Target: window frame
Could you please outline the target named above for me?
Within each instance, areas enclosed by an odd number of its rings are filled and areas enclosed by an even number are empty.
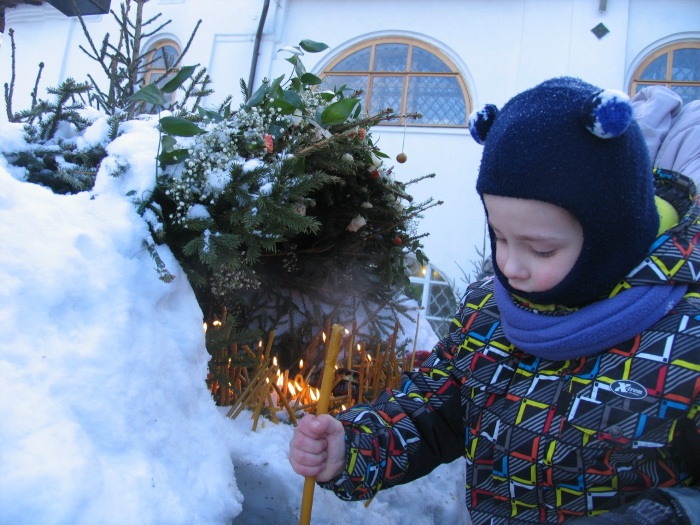
[[[162,39],[150,45],[146,55],[145,65],[142,82],[144,86],[157,82],[166,78],[167,64],[162,67],[154,67],[153,63],[157,60],[156,55],[162,49],[166,47],[171,47],[177,50],[178,57],[170,74],[173,76],[177,74],[180,68],[180,63],[182,55],[182,50],[179,44],[175,41],[171,39]],[[169,102],[173,103],[175,93],[171,93]]]
[[[675,80],[672,78],[673,68],[673,52],[678,50],[691,48],[700,50],[700,39],[680,41],[665,45],[648,54],[639,64],[635,69],[630,81],[629,92],[630,97],[634,97],[640,90],[646,87],[657,85],[661,85],[671,89],[675,86],[696,87],[700,88],[700,78],[696,81],[689,81]],[[666,71],[664,80],[641,80],[640,77],[649,66],[656,60],[663,55],[667,55]]]
[[[465,107],[464,124],[419,123],[409,119],[402,118],[394,121],[381,123],[382,125],[393,126],[426,127],[451,128],[461,129],[468,128],[468,118],[472,108],[472,101],[469,89],[461,72],[454,62],[442,51],[437,47],[426,42],[413,38],[396,36],[376,38],[361,41],[345,49],[324,66],[318,77],[324,79],[329,76],[362,76],[367,77],[367,88],[363,93],[363,110],[368,111],[371,106],[371,101],[374,78],[402,76],[403,80],[400,108],[392,108],[396,114],[402,115],[406,113],[406,106],[408,99],[409,79],[413,77],[429,77],[456,78],[464,100]],[[376,47],[383,44],[408,44],[406,67],[405,71],[374,71],[376,52]],[[449,72],[435,72],[421,71],[413,72],[409,70],[415,46],[433,55],[442,61],[448,68]],[[369,69],[361,71],[332,71],[339,63],[354,54],[370,47]]]
[[[420,265],[418,271],[408,277],[411,285],[420,287],[420,298],[418,301],[421,308],[421,317],[428,322],[433,330],[439,338],[446,336],[449,328],[454,317],[454,313],[459,303],[459,298],[455,293],[454,287],[442,272],[430,262],[426,262],[424,265]],[[432,288],[443,288],[445,293],[449,293],[453,302],[453,308],[449,315],[445,317],[434,315],[431,305],[431,298],[435,295]],[[443,305],[438,305],[441,310]]]

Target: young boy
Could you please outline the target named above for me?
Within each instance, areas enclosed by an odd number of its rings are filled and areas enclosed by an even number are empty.
[[[299,475],[315,475],[322,486],[349,500],[370,499],[378,490],[415,480],[441,464],[466,456],[466,500],[473,524],[552,523],[578,519],[579,523],[700,523],[700,452],[698,428],[700,421],[700,248],[700,208],[694,182],[678,173],[652,169],[643,136],[633,119],[629,98],[621,93],[597,88],[576,78],[554,78],[514,97],[500,111],[490,104],[470,117],[470,131],[484,149],[476,187],[486,208],[496,277],[469,285],[447,337],[439,341],[419,372],[404,374],[400,391],[385,391],[369,405],[358,405],[336,416],[303,417],[290,444],[290,463]]]

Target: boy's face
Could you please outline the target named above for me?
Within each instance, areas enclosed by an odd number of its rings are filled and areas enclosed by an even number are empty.
[[[521,199],[484,194],[483,199],[488,213],[489,223],[495,234],[496,246],[495,261],[511,287],[522,292],[540,292],[549,290],[561,282],[568,274],[578,259],[583,243],[583,233],[581,225],[571,213],[560,207],[541,201]]]

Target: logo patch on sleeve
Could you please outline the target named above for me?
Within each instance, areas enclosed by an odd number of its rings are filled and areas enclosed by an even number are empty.
[[[646,397],[648,393],[644,386],[637,382],[629,380],[616,380],[611,385],[612,392],[619,396],[630,399],[642,399]]]

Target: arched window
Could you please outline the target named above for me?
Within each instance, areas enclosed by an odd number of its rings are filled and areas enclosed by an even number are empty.
[[[664,85],[679,94],[685,103],[695,100],[700,99],[700,41],[685,41],[666,46],[654,52],[644,59],[633,75],[629,94],[633,96],[645,87],[652,85]]]
[[[436,335],[441,338],[447,335],[450,324],[455,314],[458,302],[451,285],[437,269],[429,263],[421,265],[413,255],[410,253],[406,262],[409,269],[409,275],[411,295],[422,307],[421,318],[429,323]]]
[[[344,85],[351,90],[361,90],[364,96],[363,107],[365,113],[372,115],[389,108],[399,114],[419,113],[421,118],[394,121],[389,124],[416,126],[439,126],[466,127],[471,104],[466,86],[456,66],[436,48],[425,43],[406,38],[386,38],[364,42],[352,47],[328,65],[321,75],[325,80],[321,87],[327,89],[338,88]]]
[[[177,74],[179,67],[179,61],[181,53],[179,46],[173,40],[165,40],[157,43],[150,48],[147,54],[143,83],[146,85],[156,82],[158,86],[162,86]],[[170,101],[172,102],[173,93]]]

